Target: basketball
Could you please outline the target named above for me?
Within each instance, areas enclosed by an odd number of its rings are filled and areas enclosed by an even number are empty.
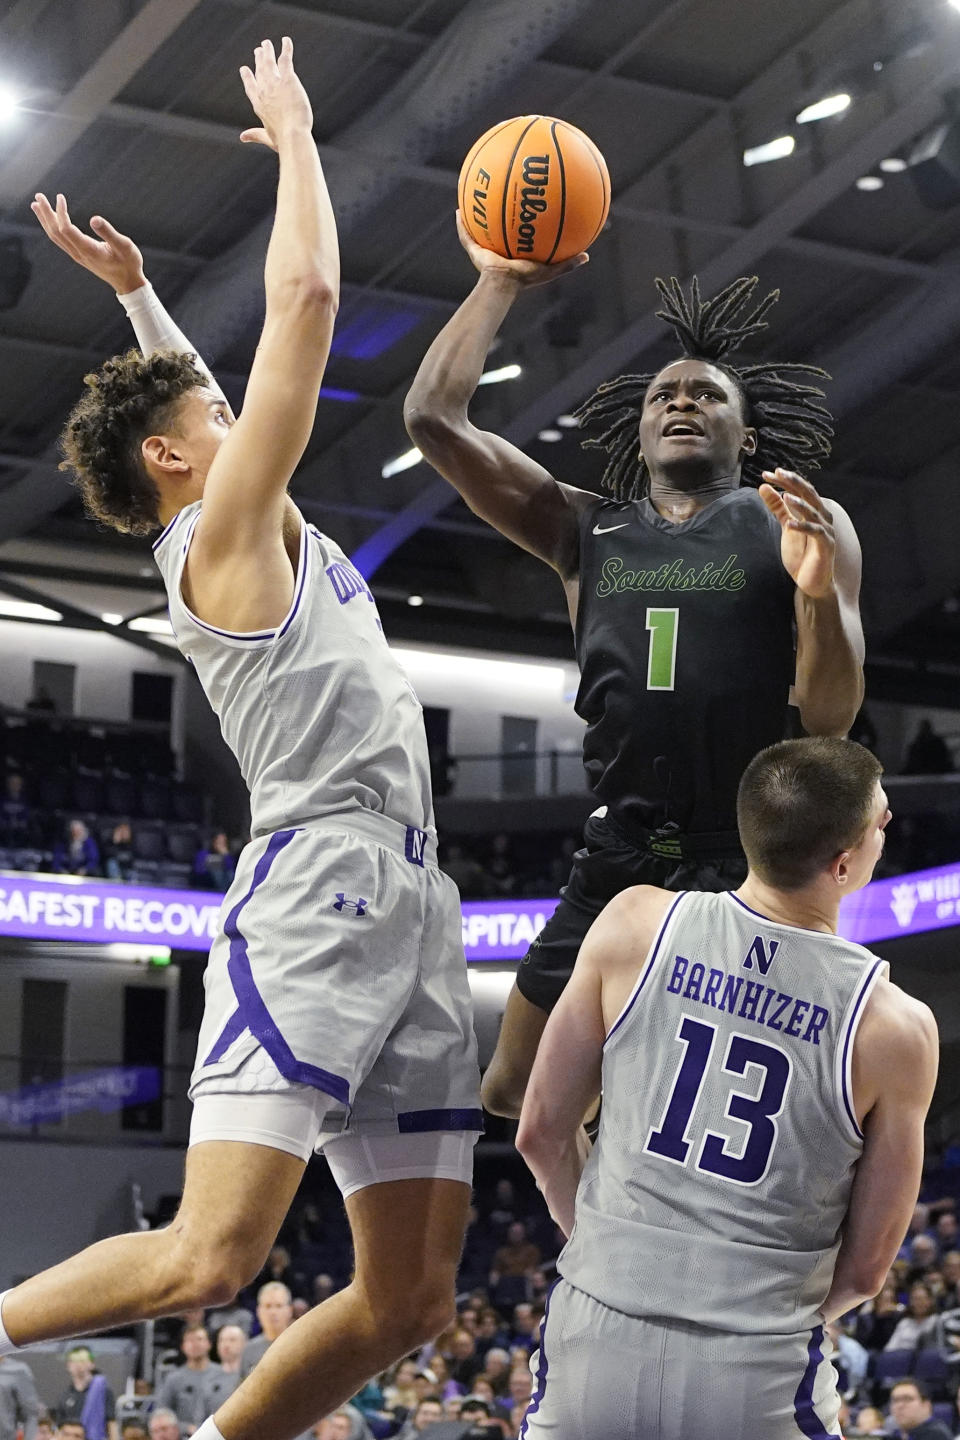
[[[610,204],[610,177],[602,154],[586,134],[565,121],[543,115],[526,115],[503,121],[486,131],[470,150],[461,169],[458,188],[459,207],[468,233],[476,243],[505,257],[527,259],[543,263],[558,263],[589,248],[605,224]]]

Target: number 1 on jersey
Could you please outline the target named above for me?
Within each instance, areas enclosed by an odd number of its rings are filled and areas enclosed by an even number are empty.
[[[678,608],[646,608],[646,629],[651,632],[649,642],[647,684],[648,690],[663,690],[672,691],[674,687],[678,622]]]

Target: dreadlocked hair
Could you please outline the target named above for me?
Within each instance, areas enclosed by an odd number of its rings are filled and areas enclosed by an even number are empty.
[[[89,515],[116,530],[135,535],[146,535],[158,527],[159,493],[144,464],[140,448],[145,437],[170,427],[181,397],[205,383],[193,356],[163,350],[146,357],[134,349],[106,361],[100,369],[84,377],[85,391],[71,413],[60,436],[61,469],[71,473]]]
[[[686,357],[701,359],[716,365],[735,382],[744,403],[744,419],[758,432],[756,453],[743,456],[741,482],[756,487],[762,482],[762,472],[780,467],[801,471],[817,469],[830,453],[833,430],[831,413],[820,403],[825,397],[823,390],[809,381],[830,378],[824,370],[810,364],[769,362],[736,368],[720,361],[746,340],[767,328],[766,315],[779,298],[779,289],[771,292],[751,310],[749,304],[759,281],[756,276],[739,278],[710,300],[702,301],[697,277],[693,278],[688,301],[677,278],[655,280],[664,308],[655,312],[674,329]],[[605,383],[574,413],[581,426],[603,424],[601,435],[583,441],[584,448],[601,448],[610,456],[600,481],[617,500],[641,499],[649,491],[649,472],[637,446],[637,430],[646,392],[658,372],[642,375],[625,375]]]

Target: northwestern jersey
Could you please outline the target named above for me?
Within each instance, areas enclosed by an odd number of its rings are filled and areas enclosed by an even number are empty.
[[[373,597],[362,577],[335,543],[302,520],[297,572],[290,612],[278,627],[242,635],[216,628],[195,617],[181,597],[181,577],[201,504],[197,501],[181,510],[153,547],[168,595],[171,623],[181,652],[192,662],[250,792],[252,836],[256,837],[327,815],[358,809],[371,810],[426,831],[433,825],[427,749],[421,707],[385,641]]]
[[[865,949],[836,936],[777,923],[750,910],[735,895],[686,892],[673,902],[637,984],[604,1044],[601,1130],[578,1189],[574,1230],[557,1264],[564,1279],[612,1309],[647,1319],[683,1321],[737,1333],[794,1333],[823,1323],[818,1313],[830,1288],[854,1171],[864,1144],[853,1107],[851,1070],[854,1035],[872,987],[888,966]]]
[[[592,791],[628,828],[676,822],[687,833],[736,831],[736,790],[746,765],[763,748],[785,737],[789,687],[794,680],[794,586],[780,559],[780,526],[753,488],[739,488],[715,500],[680,525],[662,518],[649,500],[587,504],[580,520],[580,583],[575,645],[582,678],[575,708],[587,725],[583,757]]]

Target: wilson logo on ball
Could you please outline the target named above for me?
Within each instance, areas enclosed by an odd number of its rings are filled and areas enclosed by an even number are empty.
[[[603,156],[588,136],[567,122],[546,116],[530,115],[507,120],[488,130],[469,151],[461,171],[458,189],[459,206],[467,232],[476,243],[508,258],[525,258],[544,263],[557,263],[586,249],[596,238],[606,221],[610,202],[610,182]]]

